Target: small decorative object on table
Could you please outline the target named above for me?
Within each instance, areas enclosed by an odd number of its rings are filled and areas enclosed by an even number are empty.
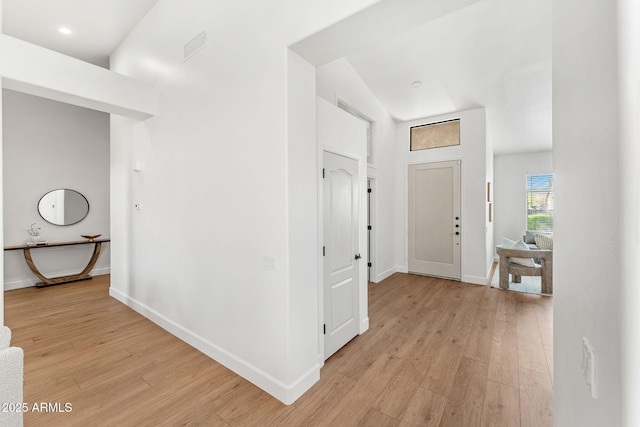
[[[46,245],[48,242],[40,240],[41,229],[40,227],[36,227],[36,223],[32,223],[29,228],[25,229],[29,235],[29,239],[25,242],[29,246],[35,246]]]
[[[80,236],[86,238],[87,238],[89,242],[93,242],[94,240],[95,239],[101,236],[103,234],[84,234]]]

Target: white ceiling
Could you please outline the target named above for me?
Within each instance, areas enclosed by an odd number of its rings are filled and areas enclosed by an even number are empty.
[[[486,107],[489,138],[497,154],[546,150],[551,149],[551,0],[481,0],[458,2],[471,5],[411,28],[407,31],[347,54],[347,59],[392,116],[399,122],[478,107]],[[103,66],[108,66],[108,57],[122,40],[158,0],[3,0],[3,33]],[[66,37],[58,32],[59,26],[68,26],[74,33]],[[418,79],[424,85],[416,90],[410,84]],[[416,3],[424,10],[428,0]]]
[[[391,115],[400,122],[478,107],[486,107],[489,136],[497,153],[527,152],[551,149],[551,2],[547,0],[484,0],[346,56],[348,60]],[[415,89],[410,84],[415,81],[423,82],[422,88]]]
[[[137,23],[155,4],[158,0],[2,0],[3,33],[101,66],[108,66],[108,57]],[[57,31],[62,25],[74,31],[71,35],[63,35]]]

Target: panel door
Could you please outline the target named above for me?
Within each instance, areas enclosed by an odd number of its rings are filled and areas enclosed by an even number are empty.
[[[358,334],[358,278],[359,198],[358,164],[356,160],[328,152],[324,152],[324,164],[325,174],[323,186],[324,190],[324,241],[325,253],[323,259],[324,284],[325,360]]]
[[[409,272],[419,274],[436,276],[460,280],[461,276],[461,248],[460,167],[459,161],[409,165],[408,189],[409,213],[409,235],[408,262]]]

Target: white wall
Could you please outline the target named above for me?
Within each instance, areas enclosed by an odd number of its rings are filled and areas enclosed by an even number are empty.
[[[317,86],[318,96],[335,105],[338,99],[374,121],[373,130],[373,142],[374,164],[367,169],[368,177],[375,179],[373,215],[373,233],[374,237],[372,259],[372,282],[378,282],[396,272],[394,247],[396,238],[394,225],[396,220],[397,210],[394,206],[395,200],[395,127],[395,123],[346,59],[341,59],[317,68]]]
[[[318,147],[316,141],[316,107],[315,68],[289,50],[288,56],[288,169],[289,272],[290,318],[288,334],[291,350],[288,369],[290,378],[304,378],[315,383],[319,375],[318,367],[324,363],[322,347],[323,337],[319,332],[321,328],[320,292],[318,281],[320,273],[319,262],[321,255],[320,236],[318,230],[310,225],[316,226],[319,220],[318,209],[318,201],[315,190],[321,182],[318,164]],[[313,375],[305,376],[310,361],[317,357],[317,364],[312,367]],[[311,383],[299,385],[305,390]]]
[[[3,119],[2,121],[3,113],[3,91],[0,90],[0,159],[3,154]],[[4,326],[4,292],[0,292],[0,326]],[[0,162],[0,186],[0,203],[2,203],[4,182],[3,175],[3,162]],[[2,0],[0,0],[0,35],[2,32],[2,16],[3,12]],[[0,260],[0,277],[4,277],[4,258]],[[4,245],[4,237],[3,228],[0,228],[0,242]],[[0,221],[3,221],[3,209],[0,209]],[[2,78],[0,75],[0,86],[1,88]]]
[[[640,418],[640,378],[640,367],[637,362],[640,351],[640,290],[638,286],[640,279],[640,173],[638,166],[640,162],[640,137],[638,116],[640,118],[640,50],[638,45],[640,38],[640,29],[637,24],[640,20],[640,3],[634,0],[619,0],[618,5],[619,35],[619,87],[621,114],[620,184],[622,203],[619,215],[621,248],[621,308],[622,400],[622,426],[635,426]]]
[[[83,240],[81,234],[102,233],[105,238],[109,238],[109,115],[104,113],[4,89],[3,93],[4,191],[4,240],[6,246],[23,245],[28,237],[26,230],[33,222],[42,228],[41,239],[53,242]],[[44,221],[38,212],[37,205],[41,197],[49,191],[58,188],[66,188],[78,191],[86,197],[89,203],[89,212],[86,218],[77,224],[66,226],[57,226]],[[31,253],[40,272],[49,277],[78,273],[87,264],[92,252],[92,245],[35,250]],[[21,251],[4,252],[5,268],[5,290],[34,285],[38,280],[27,266]],[[93,274],[108,274],[110,263],[109,245],[105,244]]]
[[[488,226],[488,213],[486,188],[487,182],[491,178],[487,159],[485,113],[485,109],[474,109],[397,124],[396,137],[397,162],[396,177],[398,190],[395,203],[400,213],[396,226],[397,235],[402,236],[396,247],[398,270],[407,271],[407,244],[408,233],[407,214],[408,204],[407,193],[408,165],[461,159],[462,187],[462,215],[461,220],[462,232],[462,281],[479,284],[487,284],[491,255],[487,254],[487,248],[493,240],[493,228]],[[409,152],[410,127],[418,125],[447,120],[460,117],[460,145],[456,146]]]
[[[156,85],[160,94],[157,116],[143,123],[112,117],[112,294],[286,403],[290,403],[318,377],[317,314],[317,264],[303,255],[292,257],[293,251],[311,245],[303,239],[318,230],[313,217],[304,225],[297,224],[296,206],[315,205],[315,185],[302,200],[292,198],[302,190],[292,187],[298,176],[306,183],[316,182],[310,175],[316,166],[308,147],[299,147],[294,144],[311,144],[309,131],[287,123],[288,117],[297,117],[296,108],[310,124],[314,89],[309,67],[286,53],[282,23],[282,6],[280,1],[245,2],[193,0],[181,3],[160,0],[111,57],[112,69]],[[185,63],[182,57],[182,46],[205,29],[209,45]],[[305,273],[291,263],[295,258],[316,267]],[[143,161],[144,172],[131,173],[131,161]],[[292,88],[309,92],[287,95],[288,79]],[[306,172],[293,164],[299,160],[311,168]],[[143,203],[140,211],[132,209],[135,202]],[[271,258],[276,262],[273,270],[266,265]],[[307,337],[303,343],[294,342],[300,336]],[[298,313],[311,307],[309,315]],[[300,348],[310,341],[310,349]]]
[[[543,152],[499,155],[494,156],[494,212],[495,216],[494,229],[494,247],[491,253],[495,253],[495,245],[499,245],[504,237],[513,240],[520,240],[524,234],[527,222],[526,201],[526,175],[534,174],[552,173],[552,151]]]
[[[593,0],[555,0],[553,14],[553,155],[555,205],[554,222],[554,424],[560,426],[621,426],[621,372],[620,329],[621,289],[619,232],[618,225],[620,207],[619,178],[619,133],[617,43],[617,14],[615,4]],[[581,369],[583,336],[589,339],[596,354],[598,399],[592,398]],[[638,425],[635,418],[626,425]],[[637,288],[637,281],[629,285]],[[631,221],[636,225],[637,217]]]
[[[3,136],[3,91],[0,89],[0,156],[3,156],[4,145]],[[3,186],[4,188],[3,167],[3,162],[0,162],[0,180],[0,201],[2,207],[3,205],[2,201],[4,196]],[[0,292],[0,326],[4,326],[4,292]],[[4,256],[0,261],[0,277],[4,277]],[[2,29],[2,0],[0,0],[0,34]],[[0,242],[4,245],[4,237],[3,226],[0,230]],[[3,209],[0,209],[0,221],[4,221]],[[0,83],[2,83],[2,78],[0,75]],[[3,284],[3,290],[4,288],[4,282]]]

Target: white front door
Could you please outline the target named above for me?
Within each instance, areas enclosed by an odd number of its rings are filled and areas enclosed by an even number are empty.
[[[461,280],[461,247],[460,188],[460,161],[455,161],[409,165],[408,189],[409,213],[409,231],[408,266],[409,272]]]
[[[325,325],[324,354],[325,360],[358,334],[358,283],[359,255],[358,251],[359,233],[359,192],[358,161],[328,152],[324,152],[324,179],[323,183],[324,201],[324,255],[323,260],[324,292],[324,319]]]

